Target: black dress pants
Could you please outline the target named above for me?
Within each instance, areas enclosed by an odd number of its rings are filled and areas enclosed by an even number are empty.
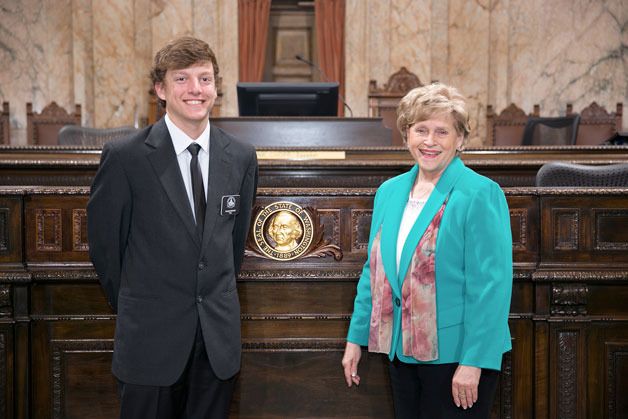
[[[489,417],[499,377],[499,371],[484,369],[482,371],[478,388],[478,401],[470,408],[464,409],[454,404],[451,387],[452,379],[459,363],[439,364],[408,364],[395,359],[389,366],[395,414],[396,419],[446,419],[467,418],[488,419]]]
[[[236,376],[226,380],[222,380],[216,377],[209,363],[199,322],[196,333],[194,345],[185,369],[180,378],[173,385],[164,387],[131,384],[119,381],[119,391],[121,408],[120,419],[177,419],[181,418],[198,419],[212,419],[227,418],[235,385]]]

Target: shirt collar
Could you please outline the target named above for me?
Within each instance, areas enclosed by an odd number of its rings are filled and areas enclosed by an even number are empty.
[[[176,155],[183,153],[191,143],[195,142],[200,145],[205,152],[209,153],[209,142],[210,124],[209,121],[205,129],[197,139],[195,140],[191,138],[173,123],[166,112],[165,118],[165,122],[169,131],[172,140]]]

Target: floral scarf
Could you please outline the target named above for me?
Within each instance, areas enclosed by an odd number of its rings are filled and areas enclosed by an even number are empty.
[[[435,265],[435,249],[438,232],[447,200],[445,201],[425,231],[414,253],[402,287],[402,296],[401,300],[403,355],[411,356],[420,361],[430,361],[438,359],[438,347],[436,309]],[[381,228],[372,243],[370,258],[370,272],[372,303],[369,337],[369,351],[390,354],[393,325],[393,301],[390,283],[384,272],[381,249]]]

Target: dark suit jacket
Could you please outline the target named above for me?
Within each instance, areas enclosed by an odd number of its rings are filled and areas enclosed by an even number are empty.
[[[202,242],[198,234],[166,122],[162,120],[127,139],[106,144],[103,148],[100,166],[93,183],[88,207],[88,233],[91,258],[109,302],[117,314],[112,370],[115,376],[126,383],[162,386],[172,385],[183,371],[192,348],[199,318],[210,363],[216,375],[223,380],[232,376],[240,369],[241,342],[240,337],[240,310],[236,281],[243,255],[256,189],[258,168],[254,147],[236,141],[215,126],[210,128],[210,153],[209,184],[204,232]],[[240,195],[239,214],[221,214],[221,198],[227,195]]]

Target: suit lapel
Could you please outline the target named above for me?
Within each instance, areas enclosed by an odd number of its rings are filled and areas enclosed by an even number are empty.
[[[167,195],[195,244],[200,248],[200,240],[197,234],[192,209],[191,209],[180,169],[169,132],[163,118],[152,127],[152,128],[145,142],[150,148],[147,156],[161,183]]]
[[[409,194],[415,178],[418,172],[418,166],[415,166],[400,179],[395,187],[394,192],[389,195],[385,204],[386,212],[384,216],[382,225],[381,242],[382,261],[385,273],[390,282],[394,295],[401,296],[401,290],[399,281],[395,280],[397,277],[397,264],[396,260],[397,246],[397,241],[401,220]]]
[[[238,194],[239,190],[229,190],[231,174],[232,158],[229,147],[230,143],[223,133],[217,127],[213,126],[210,129],[210,150],[209,175],[207,201],[204,230],[203,234],[202,249],[206,249],[217,219],[220,215],[222,197],[226,195]]]
[[[459,179],[463,172],[464,165],[458,157],[455,157],[445,170],[435,187],[415,223],[410,231],[403,248],[400,263],[398,282],[403,284],[413,254],[417,246],[425,231]]]

